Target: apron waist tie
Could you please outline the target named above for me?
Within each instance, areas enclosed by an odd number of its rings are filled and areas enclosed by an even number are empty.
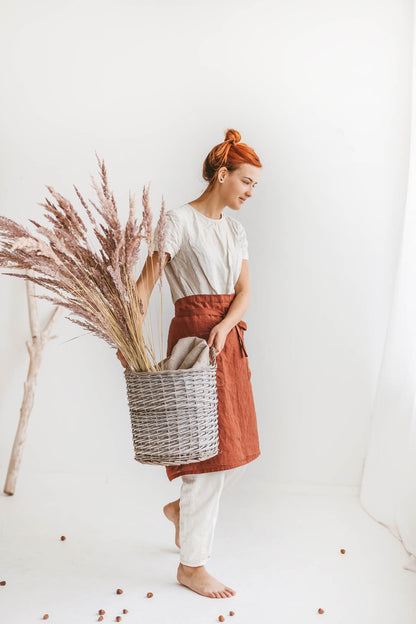
[[[240,320],[235,327],[239,339],[241,351],[243,355],[243,356],[248,357],[248,355],[244,345],[243,330],[247,330],[247,325],[245,321]]]

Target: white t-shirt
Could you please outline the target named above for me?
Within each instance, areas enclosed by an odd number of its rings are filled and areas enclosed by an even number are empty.
[[[234,294],[235,286],[241,271],[242,259],[248,259],[248,246],[246,233],[244,227],[238,220],[223,213],[221,219],[213,219],[206,216],[189,204],[184,204],[166,211],[166,232],[164,251],[169,253],[171,257],[164,270],[171,290],[173,304],[178,299],[189,295],[208,294]],[[158,226],[153,233],[154,250],[158,250]]]

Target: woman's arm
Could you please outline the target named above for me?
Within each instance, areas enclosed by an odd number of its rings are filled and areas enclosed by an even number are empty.
[[[143,305],[143,317],[137,321],[143,322],[146,315],[151,294],[159,276],[159,255],[157,251],[154,251],[152,256],[148,256],[140,275],[136,282],[136,285],[138,293]],[[120,350],[117,350],[116,355],[124,367],[127,367],[127,363]],[[170,257],[170,253],[165,253],[165,257],[162,263],[162,269],[163,271]]]
[[[250,288],[250,281],[249,276],[248,263],[246,259],[243,259],[240,275],[235,286],[235,292],[236,294],[228,311],[222,322],[229,332],[242,318],[248,307],[251,293]]]
[[[241,271],[237,282],[235,286],[235,296],[230,306],[226,315],[223,320],[212,328],[207,342],[210,347],[213,343],[218,355],[224,346],[226,337],[231,330],[242,318],[249,305],[250,295],[250,283],[247,259],[243,259]]]
[[[157,251],[154,251],[152,256],[148,256],[141,273],[137,280],[136,285],[139,296],[142,301],[144,310],[144,317],[146,314],[151,294],[156,283],[159,277],[159,269],[158,265],[159,259],[159,255]],[[165,253],[165,258],[162,264],[162,269],[163,271],[170,257],[170,253]]]

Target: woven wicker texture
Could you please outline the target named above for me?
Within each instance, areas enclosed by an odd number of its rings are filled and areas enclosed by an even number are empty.
[[[161,465],[179,465],[208,459],[218,454],[218,424],[215,349],[211,346],[210,353],[212,363],[208,370],[197,370],[187,369],[150,372],[136,372],[125,369],[125,375],[132,430],[135,458],[139,463]]]

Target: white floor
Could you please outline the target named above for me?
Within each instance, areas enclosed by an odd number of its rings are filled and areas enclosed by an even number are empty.
[[[224,493],[217,525],[212,562],[207,567],[210,573],[237,590],[237,596],[227,599],[211,599],[203,597],[178,584],[175,578],[179,552],[174,543],[173,525],[163,517],[162,504],[179,496],[180,480],[168,481],[163,468],[138,465],[137,479],[80,478],[69,475],[31,475],[21,471],[14,496],[0,495],[0,580],[6,580],[6,586],[0,586],[0,623],[27,624],[39,622],[47,612],[49,624],[85,624],[96,622],[99,608],[105,609],[104,622],[114,622],[117,615],[122,615],[122,622],[169,624],[201,624],[217,622],[221,613],[232,624],[271,622],[286,624],[305,624],[324,621],[339,624],[416,624],[416,574],[402,568],[407,555],[401,544],[385,527],[374,520],[361,508],[356,488],[308,487],[258,483],[248,474]],[[148,591],[154,592],[153,598],[145,598]],[[117,595],[116,588],[123,588],[123,594]]]

